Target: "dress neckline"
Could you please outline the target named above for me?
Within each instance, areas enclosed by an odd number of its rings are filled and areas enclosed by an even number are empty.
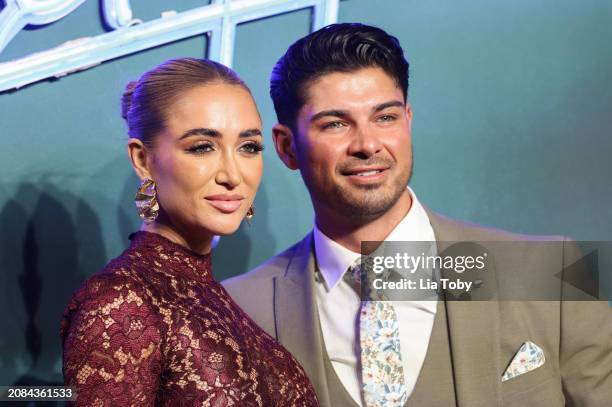
[[[128,235],[131,241],[130,250],[137,251],[144,251],[146,257],[154,256],[159,263],[166,266],[179,273],[193,279],[206,281],[213,279],[212,274],[212,257],[211,252],[204,254],[200,254],[157,233],[144,231],[138,231]]]

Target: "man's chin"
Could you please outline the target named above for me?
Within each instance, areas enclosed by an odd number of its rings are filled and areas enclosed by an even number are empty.
[[[336,210],[341,211],[345,211],[349,216],[354,217],[375,218],[381,216],[392,208],[400,199],[406,189],[397,190],[389,185],[381,184],[369,184],[367,185],[362,185],[358,188],[342,189],[337,190],[335,202]]]
[[[337,210],[342,212],[351,217],[355,217],[374,218],[382,215],[391,208],[392,208],[396,201],[391,197],[381,197],[379,193],[378,196],[371,196],[367,198],[363,196],[359,197],[351,196],[353,197],[344,197],[337,201],[339,204]]]
[[[352,183],[348,182],[343,185],[338,189],[347,195],[357,195],[362,194],[366,191],[379,191],[385,189],[390,188],[390,183],[386,180],[382,180],[378,182],[362,183]]]

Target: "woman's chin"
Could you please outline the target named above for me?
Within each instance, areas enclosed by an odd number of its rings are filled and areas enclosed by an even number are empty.
[[[241,222],[225,222],[221,224],[209,225],[208,224],[206,228],[211,234],[219,236],[225,236],[230,235],[234,233],[240,228]]]

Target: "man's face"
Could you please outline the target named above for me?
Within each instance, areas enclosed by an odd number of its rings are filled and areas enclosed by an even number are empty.
[[[346,73],[338,72],[327,74],[306,85],[305,94],[305,103],[298,115],[296,126],[298,134],[292,135],[296,162],[311,196],[316,212],[325,211],[326,215],[367,219],[376,219],[393,207],[404,193],[411,175],[412,157],[410,130],[412,113],[405,102],[402,91],[391,77],[379,68],[366,68]]]

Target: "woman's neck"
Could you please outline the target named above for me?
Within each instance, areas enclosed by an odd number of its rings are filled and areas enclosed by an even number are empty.
[[[143,223],[140,230],[158,234],[169,240],[199,254],[208,254],[211,250],[213,237],[210,233],[206,232],[197,235],[186,233],[179,233],[176,228],[170,226],[157,220],[150,223]]]

